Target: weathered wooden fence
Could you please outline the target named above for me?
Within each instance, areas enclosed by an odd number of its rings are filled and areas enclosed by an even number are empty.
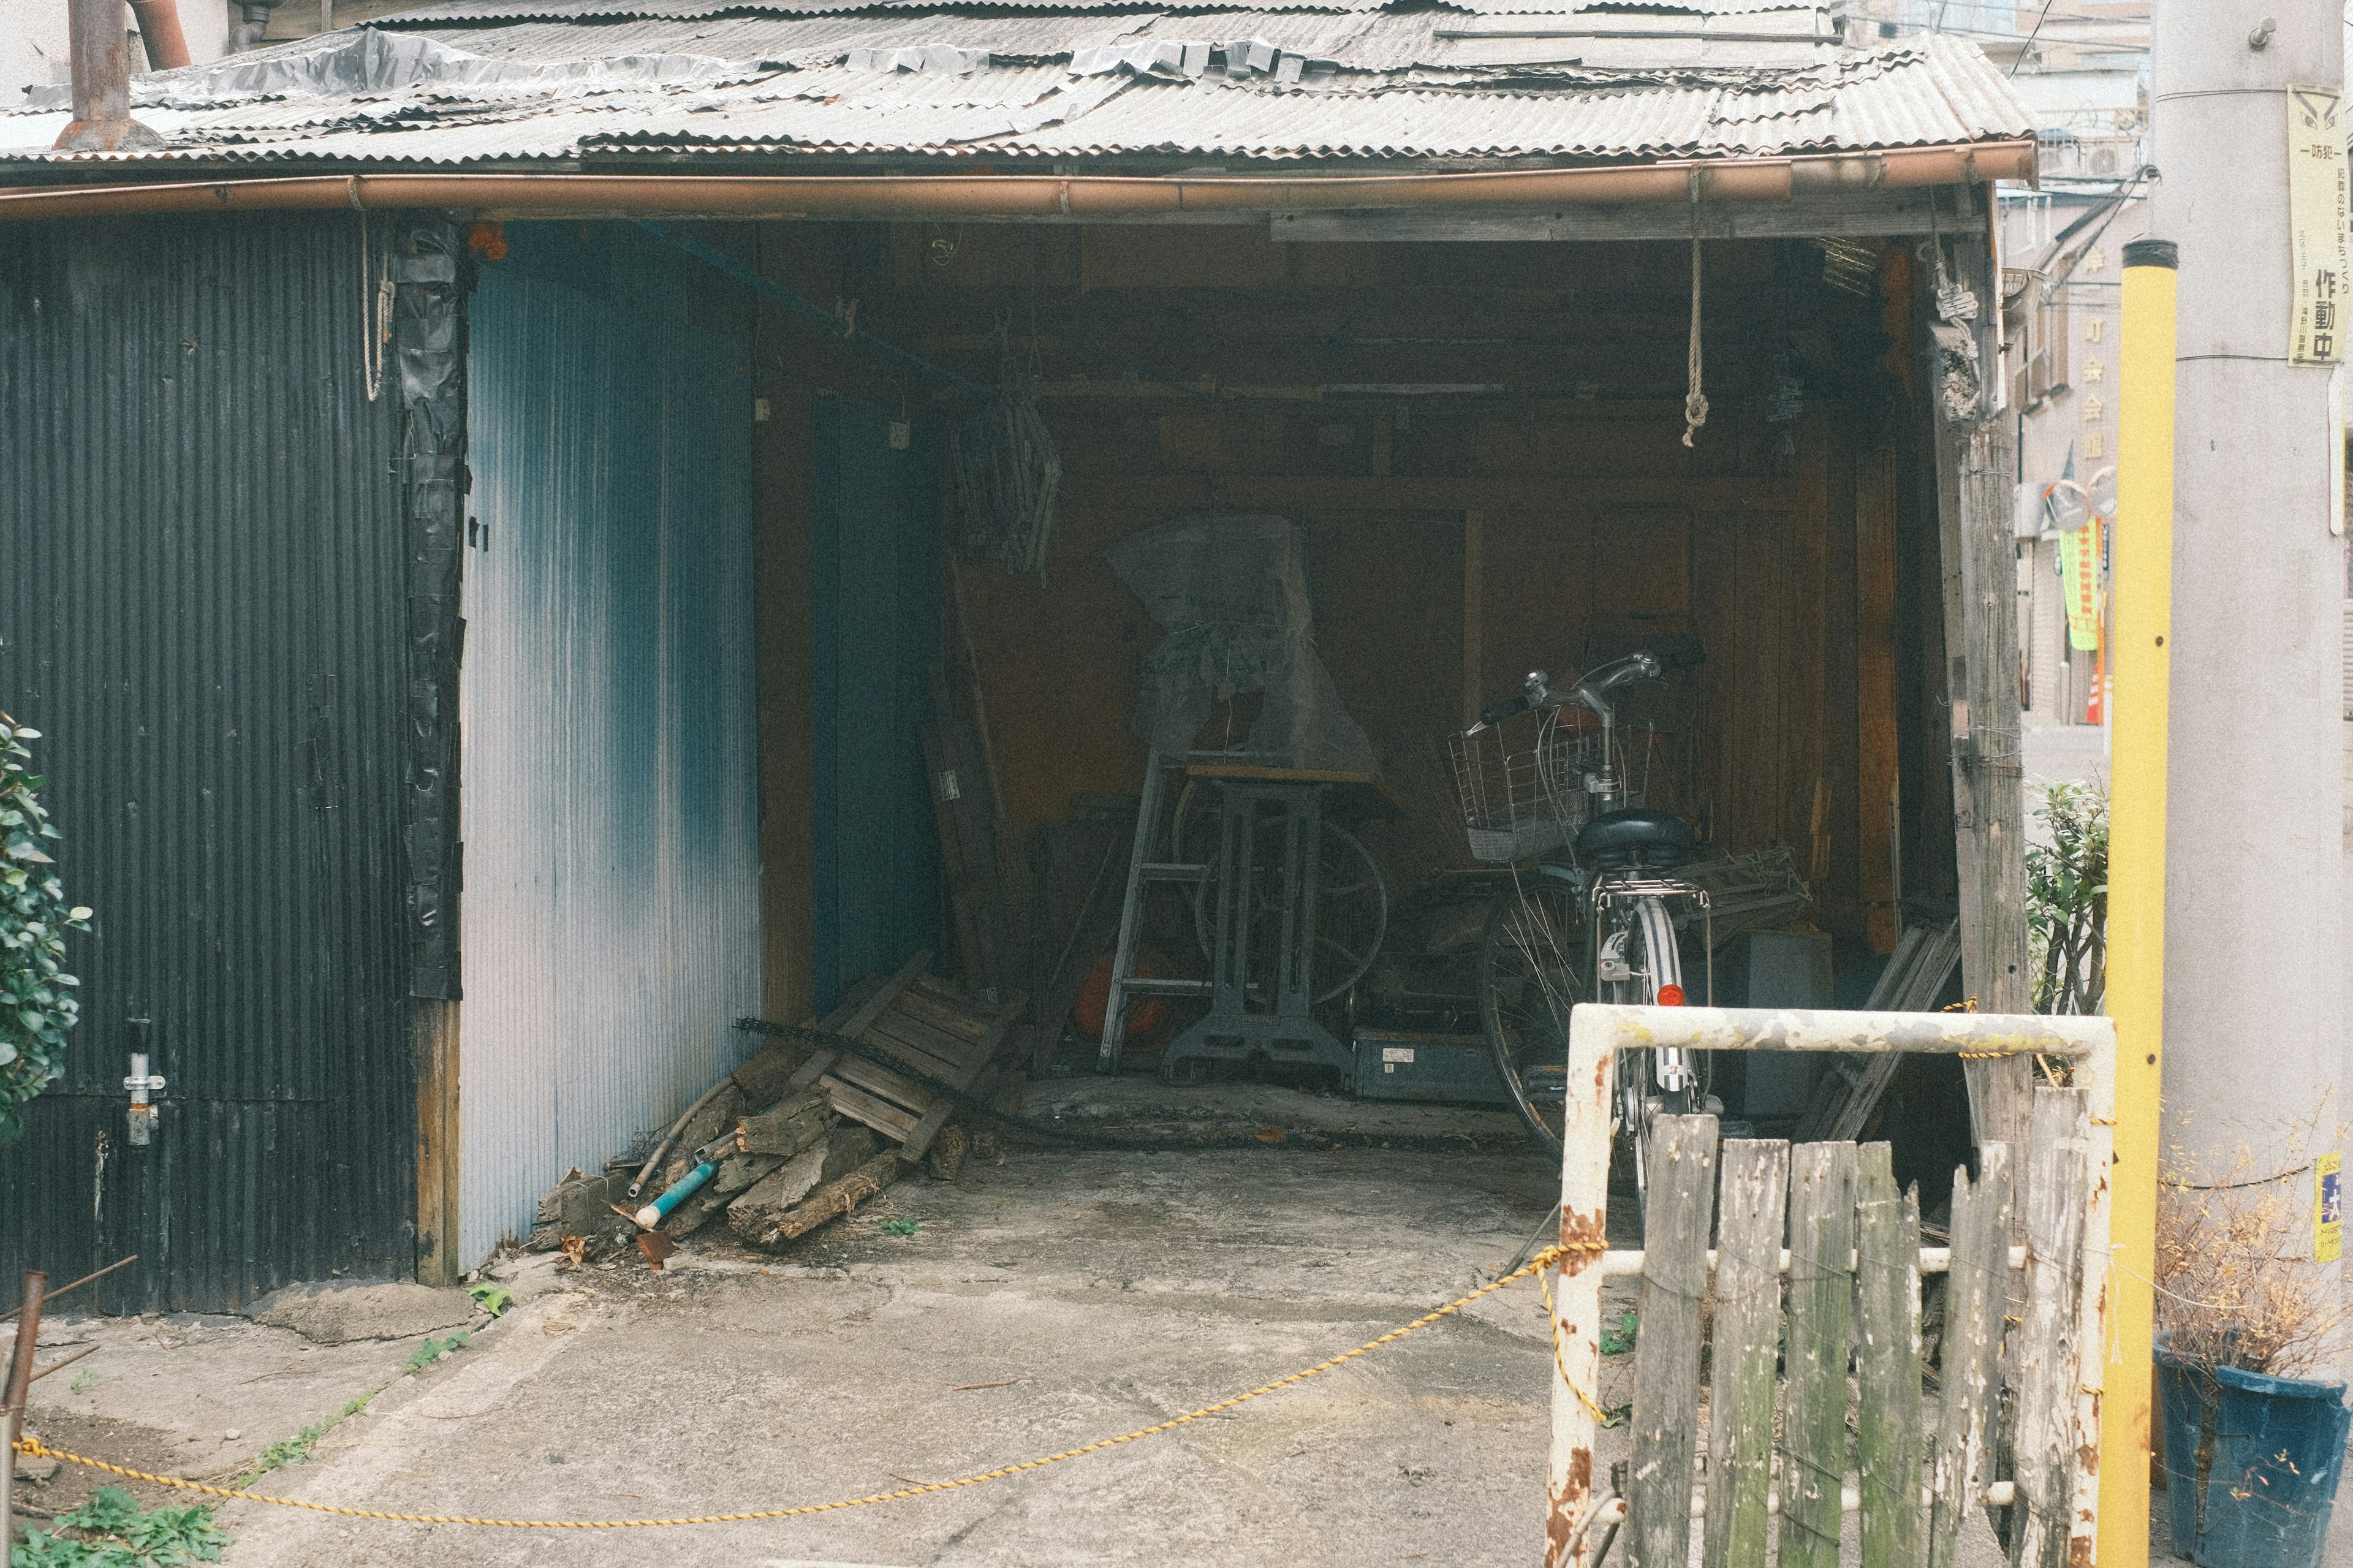
[[[1967,1516],[1986,1506],[2000,1519],[2011,1563],[2039,1568],[2088,1568],[2095,1532],[2116,1045],[2107,1018],[1757,1011],[1582,1005],[1573,1015],[1560,1242],[1567,1250],[1554,1295],[1556,1369],[1546,1568],[1584,1568],[1615,1531],[1627,1568],[1686,1568],[1695,1537],[1706,1568],[1764,1568],[1776,1533],[1781,1568],[1838,1568],[1844,1515],[1858,1511],[1862,1568],[1951,1568]],[[1715,1117],[1662,1118],[1653,1139],[1644,1248],[1608,1248],[1612,1068],[1619,1050],[1664,1047],[1700,1050],[1916,1051],[1981,1059],[2032,1053],[2046,1064],[2022,1160],[1998,1142],[1979,1146],[1977,1180],[1956,1176],[1947,1247],[1923,1247],[1916,1203],[1896,1190],[1888,1145],[1719,1140]],[[1619,1486],[1596,1466],[1603,1279],[1634,1274],[1642,1280],[1630,1454]],[[1940,1352],[1933,1368],[1921,1356],[1921,1279],[1948,1272]],[[2011,1246],[2015,1213],[2023,1212],[2024,1247]],[[1704,1347],[1708,1420],[1701,1430]]]

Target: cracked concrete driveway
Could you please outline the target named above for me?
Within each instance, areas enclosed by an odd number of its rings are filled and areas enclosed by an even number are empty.
[[[1129,1155],[1018,1152],[952,1186],[913,1179],[888,1194],[915,1235],[890,1235],[870,1215],[777,1259],[703,1244],[652,1275],[632,1259],[572,1278],[529,1269],[522,1304],[465,1352],[396,1386],[269,1484],[301,1499],[406,1511],[585,1519],[722,1511],[826,1501],[1015,1463],[1163,1420],[1351,1347],[1484,1281],[1546,1215],[1553,1181],[1545,1163],[1520,1152],[1458,1155],[1364,1149]],[[1526,1563],[1540,1543],[1548,1386],[1540,1298],[1531,1283],[1315,1381],[1187,1428],[965,1491],[800,1519],[624,1534],[412,1526],[323,1518],[241,1502],[225,1510],[234,1564],[508,1563]]]

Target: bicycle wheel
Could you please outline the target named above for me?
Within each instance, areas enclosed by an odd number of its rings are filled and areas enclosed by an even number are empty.
[[[1514,874],[1514,887],[1499,898],[1491,911],[1480,956],[1480,1001],[1482,1026],[1508,1092],[1534,1140],[1557,1158],[1563,1149],[1570,1009],[1590,994],[1584,969],[1588,933],[1583,897],[1572,881],[1540,871]]]

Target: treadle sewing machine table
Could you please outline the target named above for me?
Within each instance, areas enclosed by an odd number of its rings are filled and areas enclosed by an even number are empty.
[[[1150,865],[1137,853],[1116,971],[1125,993],[1208,994],[1209,1013],[1173,1041],[1161,1057],[1162,1076],[1173,1081],[1191,1061],[1248,1061],[1253,1055],[1353,1074],[1353,1053],[1313,1017],[1324,818],[1330,807],[1352,818],[1396,814],[1403,804],[1377,774],[1187,759],[1184,774],[1215,787],[1219,801],[1215,861],[1202,866]],[[1132,976],[1133,931],[1140,918],[1141,883],[1149,879],[1208,880],[1213,905],[1208,931],[1210,975],[1207,981],[1156,981]],[[1150,761],[1141,832],[1155,833],[1164,788],[1161,757]],[[1262,843],[1280,848],[1271,864],[1273,896],[1264,911],[1258,908]],[[1107,1026],[1105,1061],[1115,1071],[1118,1035]]]

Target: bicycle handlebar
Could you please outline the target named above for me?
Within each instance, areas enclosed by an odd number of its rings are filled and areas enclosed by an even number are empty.
[[[1534,694],[1525,693],[1497,704],[1482,711],[1479,716],[1478,727],[1482,729],[1493,725],[1525,711],[1536,705],[1538,700]]]
[[[1590,670],[1564,693],[1551,689],[1543,671],[1531,673],[1523,694],[1494,705],[1481,713],[1473,733],[1543,704],[1577,703],[1601,711],[1601,694],[1635,681],[1659,679],[1668,672],[1696,667],[1705,661],[1704,650],[1693,643],[1663,649],[1645,647]]]

